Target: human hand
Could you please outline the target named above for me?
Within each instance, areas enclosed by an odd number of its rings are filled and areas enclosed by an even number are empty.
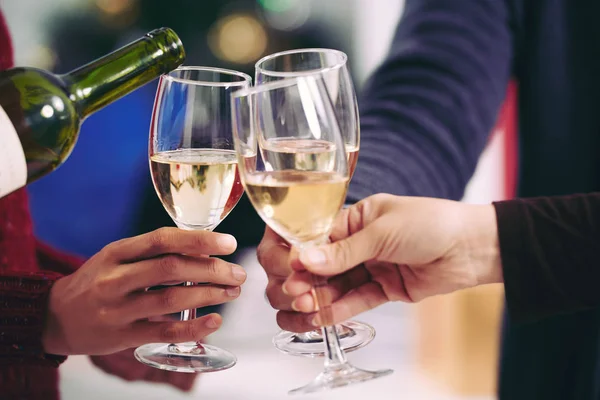
[[[312,293],[311,273],[329,277],[328,283],[323,290],[327,299],[331,300],[333,323],[338,323],[389,301],[417,302],[431,296],[448,293],[486,283],[503,282],[498,245],[496,216],[492,205],[471,205],[446,200],[396,196],[380,194],[368,198],[340,212],[336,220],[330,237],[333,243],[313,249],[308,249],[289,260],[294,271],[283,285],[282,291],[293,298],[290,306],[293,311],[279,311],[278,322],[283,329],[298,332],[308,331],[322,325]]]
[[[259,262],[264,269],[268,279],[265,294],[270,304],[274,309],[286,311],[292,311],[291,305],[293,298],[283,292],[282,288],[283,284],[293,271],[290,265],[290,259],[294,250],[284,239],[267,226],[262,240],[257,249],[257,257]]]
[[[222,318],[217,314],[211,314],[189,321],[151,321],[151,319],[184,310],[228,302],[239,296],[240,286],[245,280],[246,275],[243,268],[206,255],[230,255],[236,249],[236,242],[233,236],[203,231],[186,231],[173,228],[163,228],[150,233],[112,243],[91,258],[76,272],[58,280],[51,289],[42,342],[46,353],[61,355],[78,354],[102,355],[114,353],[126,349],[153,342],[175,343],[189,341],[197,341],[218,329]],[[186,281],[207,283],[202,285],[185,287],[173,286],[158,290],[146,291],[149,287],[166,284],[170,285]]]

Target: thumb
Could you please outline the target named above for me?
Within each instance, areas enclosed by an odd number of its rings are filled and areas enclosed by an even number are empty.
[[[299,260],[308,271],[318,275],[327,276],[337,275],[347,271],[364,262],[377,258],[381,251],[382,245],[385,235],[385,224],[376,221],[346,238],[330,244],[313,248],[309,248],[300,252],[299,256]]]

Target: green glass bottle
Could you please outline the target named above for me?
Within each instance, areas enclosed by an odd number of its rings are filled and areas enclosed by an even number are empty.
[[[81,124],[86,117],[158,77],[175,69],[183,63],[185,56],[183,45],[175,32],[168,28],[160,28],[114,52],[65,75],[57,75],[36,68],[15,68],[0,72],[0,198],[51,172],[63,163],[71,152],[76,142]]]

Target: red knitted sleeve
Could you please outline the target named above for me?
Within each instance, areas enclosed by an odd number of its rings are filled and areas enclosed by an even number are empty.
[[[64,253],[57,250],[38,240],[36,240],[36,254],[39,265],[42,270],[52,271],[64,275],[71,274],[83,264],[85,260],[79,257]]]
[[[11,365],[20,364],[58,366],[67,357],[50,355],[44,352],[41,339],[45,313],[50,289],[53,283],[63,275],[57,273],[49,272],[2,271],[0,275],[0,305],[3,310],[0,316],[2,328],[0,336],[0,365]]]
[[[0,305],[4,309],[0,317],[2,321],[2,331],[0,335],[0,365],[17,364],[58,366],[66,357],[50,355],[44,353],[41,340],[49,293],[53,283],[63,276],[71,273],[84,262],[80,258],[62,253],[37,240],[36,247],[37,260],[41,271],[37,272],[29,272],[9,270],[0,272]]]
[[[36,261],[35,246],[25,191],[21,190],[0,200],[0,269],[0,397],[14,399],[34,398],[39,399],[54,400],[59,398],[58,381],[58,370],[47,366],[56,366],[66,358],[44,354],[41,342],[41,334],[48,296],[51,285],[61,275],[40,272]],[[4,16],[0,9],[0,70],[13,67],[13,57],[12,44]]]

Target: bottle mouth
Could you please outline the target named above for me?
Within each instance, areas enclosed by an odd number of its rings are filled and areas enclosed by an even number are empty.
[[[159,49],[174,56],[168,58],[168,62],[164,64],[163,72],[166,73],[170,72],[183,64],[186,57],[185,49],[181,40],[177,34],[170,28],[164,27],[162,28],[156,29],[146,34],[146,36],[156,42]]]

